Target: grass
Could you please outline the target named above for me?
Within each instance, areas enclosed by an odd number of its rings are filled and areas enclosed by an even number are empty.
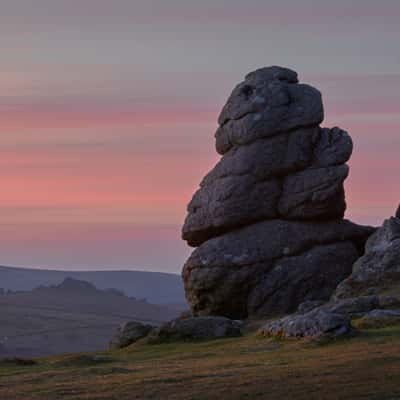
[[[264,339],[251,334],[240,338],[194,343],[174,343],[151,345],[137,344],[125,349],[93,355],[87,354],[69,355],[40,359],[34,365],[22,365],[18,363],[0,364],[0,399],[14,400],[47,399],[113,399],[117,400],[148,399],[189,399],[193,400],[224,399],[341,399],[400,399],[400,326],[362,331],[354,337],[333,342],[326,342]]]

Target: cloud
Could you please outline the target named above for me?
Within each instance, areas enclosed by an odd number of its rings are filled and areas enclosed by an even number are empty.
[[[28,225],[4,224],[0,225],[0,251],[2,255],[2,265],[11,265],[43,268],[88,269],[123,269],[156,270],[164,272],[180,272],[184,261],[190,251],[180,239],[180,227],[176,225],[155,225],[151,226],[126,223],[58,223],[44,223]]]
[[[323,24],[329,21],[334,21],[338,24],[345,20],[355,23],[359,20],[367,18],[372,22],[384,18],[387,23],[394,23],[400,12],[400,7],[397,2],[389,0],[383,0],[378,3],[368,0],[364,0],[362,7],[354,2],[338,0],[334,3],[327,1],[304,0],[295,2],[289,0],[271,1],[249,0],[245,3],[237,0],[205,0],[200,3],[189,2],[181,0],[171,0],[167,2],[159,0],[153,0],[145,2],[138,0],[115,0],[111,2],[107,0],[61,0],[56,2],[49,0],[36,0],[34,8],[28,0],[14,0],[2,6],[2,15],[1,26],[10,25],[17,22],[24,22],[26,27],[37,25],[42,29],[49,25],[59,28],[63,26],[78,26],[82,29],[103,28],[115,27],[116,29],[136,24],[145,25],[151,24],[156,27],[161,24],[189,24],[193,26],[216,23],[245,24],[255,24],[293,25],[314,23]]]

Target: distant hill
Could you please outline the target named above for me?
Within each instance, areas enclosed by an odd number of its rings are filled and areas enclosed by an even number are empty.
[[[0,266],[0,288],[7,290],[31,290],[39,286],[59,285],[64,279],[68,277],[89,282],[93,284],[100,289],[114,288],[122,291],[128,296],[133,296],[138,299],[145,298],[148,302],[156,304],[175,304],[179,307],[186,303],[184,293],[182,281],[180,276],[175,274],[155,272],[135,271],[65,271],[38,269],[19,268]]]
[[[42,286],[30,291],[12,292],[0,294],[0,358],[12,356],[38,356],[71,352],[105,350],[111,338],[120,324],[127,321],[135,320],[157,325],[164,321],[178,317],[179,311],[164,306],[151,304],[125,296],[117,290],[100,290],[91,283],[71,278],[67,278],[58,285],[46,287]]]

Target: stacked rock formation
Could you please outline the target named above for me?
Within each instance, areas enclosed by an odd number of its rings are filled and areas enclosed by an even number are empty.
[[[346,164],[352,153],[352,140],[346,132],[338,128],[322,128],[318,125],[323,121],[323,106],[320,92],[311,86],[298,83],[297,72],[281,67],[268,67],[251,72],[233,91],[219,117],[219,127],[216,133],[216,150],[223,156],[214,169],[207,174],[188,206],[188,214],[181,234],[190,246],[198,246],[186,263],[182,272],[187,298],[195,315],[220,315],[232,318],[260,317],[284,314],[295,310],[299,304],[307,300],[327,300],[339,282],[351,273],[352,265],[361,254],[365,241],[374,229],[356,225],[343,219],[346,206],[343,184],[350,170]]]

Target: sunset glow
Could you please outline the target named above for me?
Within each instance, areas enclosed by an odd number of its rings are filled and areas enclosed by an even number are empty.
[[[378,12],[373,1],[366,1],[364,13],[360,15],[344,0],[336,1],[334,9],[323,1],[313,14],[299,12],[313,6],[312,1],[305,0],[302,7],[287,14],[284,5],[270,8],[255,0],[246,2],[206,1],[195,7],[185,7],[176,0],[167,8],[159,1],[158,13],[151,12],[151,7],[135,1],[38,1],[29,17],[25,13],[28,2],[20,0],[3,7],[0,18],[0,40],[4,64],[0,73],[0,180],[2,188],[0,199],[0,264],[39,267],[102,269],[142,269],[178,272],[190,250],[180,239],[180,227],[185,216],[186,205],[201,179],[219,158],[214,149],[214,132],[219,111],[233,87],[248,72],[260,66],[275,64],[285,65],[299,71],[301,80],[319,88],[323,94],[326,116],[324,126],[338,126],[349,131],[354,141],[351,173],[346,185],[349,218],[361,223],[378,224],[393,213],[400,199],[398,182],[400,137],[400,60],[398,51],[400,7],[397,2],[381,1]],[[339,33],[345,31],[351,35],[345,42]]]

